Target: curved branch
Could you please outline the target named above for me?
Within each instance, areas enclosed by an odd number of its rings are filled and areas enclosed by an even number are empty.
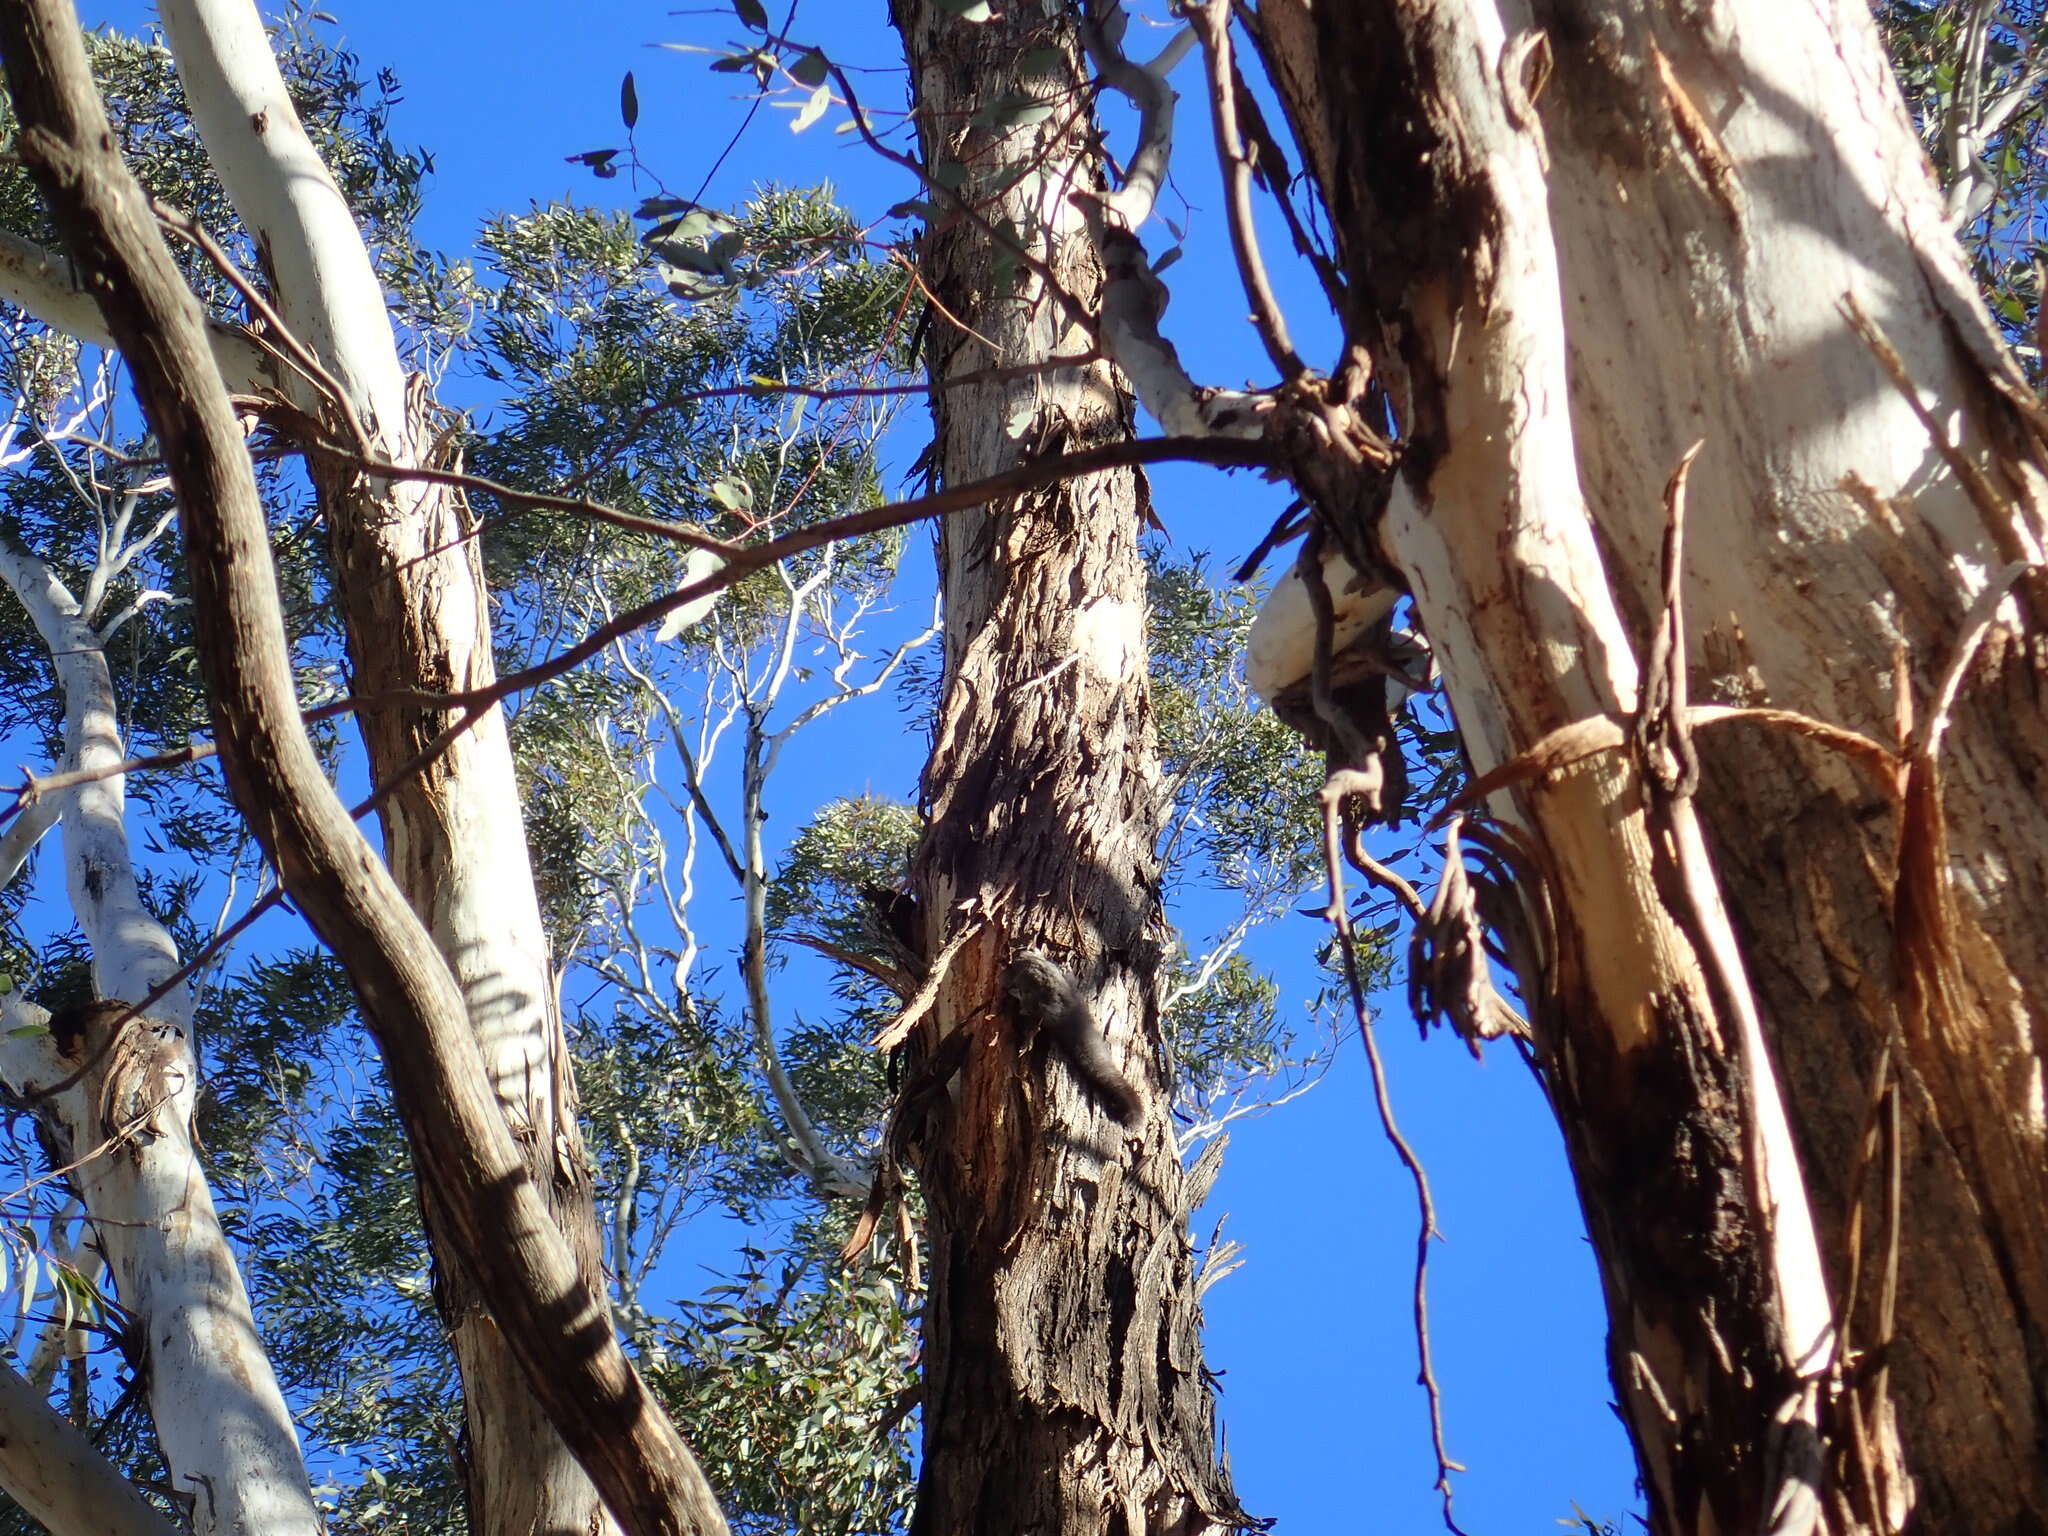
[[[300,722],[265,521],[249,459],[195,301],[166,253],[138,186],[115,152],[69,0],[22,0],[0,9],[0,48],[22,126],[19,151],[49,200],[77,262],[92,272],[107,326],[126,355],[177,492],[190,560],[198,649],[212,683],[211,702],[229,785],[299,908],[344,962],[384,1057],[395,1100],[428,1187],[466,1243],[462,1254],[542,1406],[631,1536],[723,1536],[727,1526],[693,1458],[618,1346],[603,1299],[586,1283],[512,1137],[491,1087],[462,995],[432,941],[335,796]]]
[[[1251,193],[1253,168],[1239,127],[1236,82],[1229,35],[1231,0],[1211,0],[1207,7],[1195,6],[1191,25],[1199,30],[1208,71],[1214,133],[1227,194],[1228,225],[1241,284],[1251,307],[1252,317],[1268,355],[1286,382],[1292,383],[1308,371],[1293,345],[1256,242]]]
[[[0,299],[12,304],[36,320],[87,344],[113,351],[115,343],[93,299],[76,277],[75,269],[66,258],[11,233],[0,231]],[[235,393],[250,394],[277,386],[277,371],[273,359],[238,326],[210,319],[205,326],[220,371]]]
[[[1075,23],[1085,51],[1104,83],[1130,100],[1140,113],[1137,141],[1129,159],[1122,187],[1102,199],[1126,230],[1136,231],[1151,214],[1170,170],[1176,96],[1165,77],[1185,54],[1194,37],[1190,28],[1184,25],[1151,64],[1139,64],[1123,53],[1120,34],[1127,22],[1120,3],[1111,5],[1103,21],[1091,18],[1086,7],[1079,7]]]

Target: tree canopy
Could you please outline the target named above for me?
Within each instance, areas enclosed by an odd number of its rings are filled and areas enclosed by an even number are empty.
[[[1215,1457],[1212,1366],[1368,1349],[1401,1396],[1339,1383],[1222,1398],[1229,1437],[1398,1434],[1401,1494],[1444,1518],[1684,1531],[1768,1511],[1776,1529],[1895,1530],[1912,1506],[1965,1531],[2048,1514],[2024,1473],[1975,1500],[1942,1470],[1967,1414],[1934,1373],[1942,1308],[1973,1297],[1962,1355],[2015,1424],[2033,1352],[2024,1105],[1977,1138],[1953,1128],[1991,1101],[2024,935],[1995,827],[2032,739],[1995,721],[2033,659],[2040,443],[2039,17],[1961,1],[1875,10],[1910,118],[1878,138],[1905,213],[1861,210],[1917,261],[1939,323],[1891,307],[1881,252],[1822,297],[1844,407],[1799,426],[1705,404],[1697,485],[1662,400],[1693,364],[1651,368],[1615,340],[1653,311],[1650,250],[1696,307],[1702,401],[1747,362],[1805,368],[1790,296],[1836,279],[1783,201],[1753,57],[1650,5],[1609,24],[1559,3],[1521,32],[1483,5],[1051,7],[1040,20],[946,0],[828,21],[755,4],[638,22],[639,54],[501,113],[558,168],[489,208],[432,138],[484,103],[357,56],[350,13],[266,16],[282,91],[343,213],[305,212],[277,149],[225,44],[245,5],[181,0],[165,24],[83,36],[110,137],[64,145],[66,86],[25,9],[7,49],[16,153],[0,178],[0,575],[0,671],[21,778],[0,836],[10,1366],[143,1495],[132,1528],[496,1531],[607,1501],[620,1529],[898,1532],[997,1496],[991,1467],[1047,1423],[1078,1469],[1052,1501],[1147,1504],[1162,1529],[1254,1528],[1275,1474]],[[1591,1286],[1556,1147],[1570,1160],[1609,1311],[1611,1387],[1640,1459],[1632,1494],[1594,1359],[1537,1367],[1585,1395],[1531,1419],[1487,1357],[1593,1334]],[[211,430],[128,258],[112,212],[152,217],[221,398]],[[1801,693],[1796,660],[1826,642],[1743,584],[1778,545],[1809,551],[1855,657]],[[246,475],[284,632],[264,705],[229,507],[194,501],[214,462]],[[1590,1438],[1573,1488],[1501,1486],[1474,1445]],[[315,765],[370,833],[356,854],[281,786],[299,711]],[[505,1403],[591,1478],[530,1517]],[[269,1441],[212,1437],[193,1384],[249,1364]],[[168,1178],[200,1191],[202,1241],[171,1260],[135,1236]],[[1262,1344],[1198,1342],[1246,1263],[1270,1272]],[[1833,167],[1851,86],[1821,72],[1793,144]],[[1013,952],[1051,944],[1090,1011],[1024,1002]],[[1875,397],[1916,435],[1881,466],[1848,428]],[[82,1518],[0,1465],[12,1529]],[[1154,1465],[1099,1473],[1082,1450],[1094,1412]],[[370,314],[319,272],[338,230],[381,300]],[[1340,1295],[1308,1295],[1316,1249],[1369,1248]],[[1320,1234],[1258,1227],[1305,1188],[1325,1202]],[[960,1399],[996,1378],[1022,1405],[984,1431]],[[1742,841],[1749,728],[1764,730],[1755,847]],[[245,1358],[188,1319],[252,1317]],[[1101,1261],[1098,1317],[1058,1293]],[[1290,1116],[1313,1170],[1271,1166]],[[1837,506],[1904,541],[1871,554]]]

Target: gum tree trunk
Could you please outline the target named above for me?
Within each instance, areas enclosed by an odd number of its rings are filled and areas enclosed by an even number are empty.
[[[380,809],[388,865],[460,982],[494,1086],[533,1175],[591,1287],[605,1290],[591,1184],[503,714],[491,707],[427,770],[409,774]],[[282,319],[335,376],[378,453],[395,463],[428,464],[444,425],[422,381],[405,379],[380,289],[350,212],[295,117],[256,10],[249,0],[165,0],[161,16],[210,159],[274,271]],[[473,525],[458,492],[380,479],[329,460],[314,467],[349,639],[352,691],[359,696],[480,689],[495,681],[487,596]],[[541,1411],[456,1252],[446,1211],[428,1188],[422,1204],[437,1261],[436,1294],[462,1371],[468,1432],[464,1464],[476,1536],[593,1536],[614,1528],[590,1483]],[[394,778],[456,717],[450,712],[387,707],[358,715],[372,770],[380,782]],[[349,438],[331,404],[305,402],[339,442]]]
[[[946,621],[944,699],[924,791],[931,822],[913,876],[932,954],[974,922],[983,925],[956,953],[928,1033],[911,1041],[914,1062],[948,1050],[914,1156],[929,1209],[930,1295],[925,1318],[922,1470],[913,1530],[920,1533],[1198,1533],[1225,1529],[1237,1505],[1214,1455],[1214,1401],[1203,1376],[1198,1299],[1186,1218],[1191,1198],[1171,1133],[1158,1012],[1164,931],[1154,850],[1162,803],[1147,690],[1144,571],[1137,549],[1146,492],[1137,473],[1117,470],[956,515],[939,524]],[[930,166],[966,166],[963,197],[1048,264],[1085,307],[1100,286],[1099,262],[1066,193],[1101,182],[1071,91],[1084,76],[1072,27],[1036,6],[1013,6],[978,27],[931,0],[897,0],[923,151]],[[1116,374],[1097,364],[948,389],[949,377],[1086,350],[1073,316],[974,219],[939,214],[923,248],[923,276],[937,297],[929,342],[939,479],[957,485],[1013,466],[1028,454],[1109,443],[1132,433],[1132,405]],[[1036,948],[1072,974],[1140,1106],[1128,1131],[1005,998],[1001,980],[1012,955]],[[1030,128],[969,127],[978,112],[1015,87],[1069,104]]]
[[[1321,197],[1406,437],[1406,458],[1377,539],[1433,640],[1474,766],[1484,772],[1587,716],[1631,717],[1660,599],[1666,480],[1692,442],[1705,440],[1686,503],[1684,661],[1693,700],[1783,708],[1897,749],[1904,719],[1926,721],[1976,601],[2002,567],[2040,559],[2042,449],[2023,389],[1972,292],[1864,6],[1713,5],[1270,0],[1259,11],[1263,51]],[[2047,751],[2037,571],[2003,607],[1942,746],[1946,833],[1841,752],[1789,729],[1725,723],[1697,734],[1704,772],[1696,795],[1666,802],[1626,752],[1603,752],[1494,801],[1535,833],[1559,917],[1551,964],[1528,975],[1547,1081],[1563,1122],[1610,1301],[1612,1365],[1659,1533],[1759,1529],[1802,1498],[1825,1530],[1899,1528],[1992,1533],[2047,1529],[2048,1166],[2043,1107]],[[1888,1154],[1862,1154],[1880,1051],[1889,1038],[1902,1111],[1896,1336],[1882,1339]],[[1845,1282],[1858,1168],[1867,1187],[1848,1359],[1829,1318]],[[1923,423],[1848,318],[1853,310],[1883,330],[1930,415]],[[1742,952],[1731,964],[1709,934],[1723,900]],[[1818,1446],[1783,1429],[1810,1405]]]
[[[90,274],[105,324],[125,356],[176,494],[192,582],[197,644],[228,787],[301,912],[343,961],[378,1046],[423,1182],[444,1207],[459,1246],[452,1255],[488,1298],[527,1382],[629,1536],[721,1536],[727,1526],[694,1460],[618,1346],[603,1295],[588,1283],[508,1127],[455,974],[335,794],[304,732],[262,507],[248,451],[195,300],[170,259],[141,191],[117,150],[85,58],[76,14],[67,0],[29,0],[0,12],[8,79],[22,126],[22,158],[42,190],[77,265]]]
[[[143,1364],[149,1408],[175,1493],[191,1500],[190,1524],[204,1536],[314,1536],[320,1524],[289,1411],[259,1338],[238,1264],[222,1230],[191,1128],[198,1084],[188,988],[177,986],[143,1018],[128,1010],[178,971],[175,941],[142,900],[128,840],[124,777],[116,775],[61,792],[65,867],[73,911],[92,951],[96,1004],[52,1019],[11,992],[0,1002],[0,1027],[8,1031],[0,1075],[15,1102],[33,1106],[54,1158],[84,1205],[133,1325],[131,1342]],[[126,759],[114,682],[93,619],[48,565],[9,544],[0,544],[0,572],[47,645],[62,698],[66,769],[107,770]],[[63,1482],[25,1458],[0,1464],[0,1480],[26,1509],[74,1512],[85,1502],[92,1520],[134,1520],[126,1500],[52,1502]],[[9,1373],[5,1438],[37,1437],[39,1395]],[[80,1456],[84,1450],[48,1443],[52,1454]]]

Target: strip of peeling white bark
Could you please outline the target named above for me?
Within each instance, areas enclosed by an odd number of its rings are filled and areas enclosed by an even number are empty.
[[[176,1491],[194,1496],[192,1527],[209,1536],[312,1536],[320,1527],[290,1415],[260,1342],[238,1266],[220,1228],[190,1131],[197,1076],[190,1035],[191,996],[181,985],[153,1006],[151,1017],[67,1037],[9,1037],[0,1065],[11,1093],[34,1104],[59,1146],[113,1271],[120,1302],[136,1319],[151,1412]],[[92,950],[95,992],[103,999],[137,1002],[176,972],[180,962],[172,939],[141,900],[126,833],[124,779],[117,774],[65,792],[62,814],[67,881],[75,914]],[[113,680],[90,617],[45,562],[0,543],[0,572],[48,646],[65,706],[66,768],[108,768],[124,759]],[[12,992],[0,1001],[8,1026],[40,1022]]]
[[[1638,703],[1637,647],[1616,606],[1580,485],[1568,380],[1566,328],[1540,132],[1517,131],[1501,101],[1501,72],[1514,67],[1508,28],[1499,12],[1481,4],[1471,9],[1471,49],[1446,49],[1457,95],[1493,156],[1488,168],[1500,223],[1484,327],[1453,305],[1415,319],[1438,330],[1431,347],[1444,361],[1443,435],[1452,450],[1427,479],[1425,501],[1407,476],[1397,482],[1383,537],[1413,586],[1417,609],[1436,651],[1474,767],[1482,775],[1531,742],[1528,702],[1564,709],[1548,728],[1606,713],[1633,715]],[[1745,1116],[1752,1124],[1784,1340],[1786,1377],[1818,1375],[1830,1364],[1831,1304],[1799,1170],[1738,955],[1694,955],[1660,915],[1666,903],[1641,885],[1651,865],[1640,817],[1627,815],[1634,767],[1618,762],[1560,778],[1545,828],[1566,883],[1587,882],[1564,901],[1584,931],[1608,938],[1585,952],[1592,992],[1612,1001],[1611,1019],[1625,1022],[1650,977],[1691,974],[1705,993],[1703,968],[1732,967],[1724,992],[1754,1097]],[[1729,935],[1689,805],[1675,803],[1683,865],[1705,903],[1706,944]],[[1471,510],[1505,503],[1505,525]]]

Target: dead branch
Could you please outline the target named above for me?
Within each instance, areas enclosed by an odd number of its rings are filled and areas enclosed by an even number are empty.
[[[373,454],[372,442],[344,387],[311,349],[291,332],[262,292],[239,269],[204,227],[195,219],[152,197],[149,204],[157,220],[195,246],[239,295],[264,328],[256,339],[301,373],[326,400],[336,416],[347,427],[359,453],[366,458]]]
[[[1334,766],[1321,793],[1326,877],[1330,900],[1324,915],[1335,931],[1351,1005],[1369,1066],[1383,1134],[1414,1181],[1420,1214],[1413,1305],[1419,1364],[1418,1379],[1427,1397],[1444,1524],[1456,1536],[1466,1536],[1454,1517],[1451,1473],[1467,1470],[1449,1457],[1446,1444],[1441,1389],[1435,1374],[1428,1326],[1427,1275],[1430,1241],[1440,1236],[1426,1170],[1397,1124],[1366,1000],[1338,853],[1344,801],[1359,792],[1376,801],[1378,779],[1357,769]],[[1321,580],[1319,534],[1313,531],[1302,555],[1316,616],[1315,676],[1321,681],[1314,691],[1319,712],[1327,709],[1324,724],[1335,734],[1348,724],[1336,710],[1328,689],[1334,621],[1329,595]],[[1401,892],[1413,913],[1422,907],[1414,891],[1388,870],[1389,886]]]
[[[1586,717],[1555,730],[1523,752],[1481,775],[1442,808],[1429,826],[1439,827],[1455,814],[1475,808],[1493,794],[1524,782],[1558,773],[1602,753],[1628,747],[1633,717],[1611,713]],[[1687,708],[1686,721],[1694,729],[1739,721],[1760,724],[1811,740],[1850,759],[1863,769],[1889,798],[1898,797],[1900,759],[1893,751],[1860,732],[1818,721],[1796,712],[1771,708],[1706,705]]]
[[[1683,453],[1666,486],[1665,499],[1667,525],[1661,557],[1662,600],[1643,674],[1642,695],[1631,733],[1635,751],[1644,771],[1669,795],[1691,796],[1698,784],[1700,766],[1687,715],[1687,671],[1685,663],[1682,590],[1685,489],[1691,465],[1705,444],[1702,438]]]

